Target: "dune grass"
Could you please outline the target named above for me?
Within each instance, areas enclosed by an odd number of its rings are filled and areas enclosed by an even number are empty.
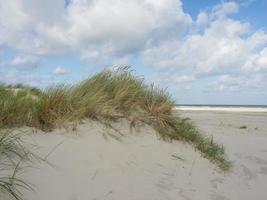
[[[1,200],[3,196],[13,198],[17,200],[23,200],[22,196],[21,189],[32,190],[32,188],[29,184],[17,177],[17,175],[22,169],[21,165],[31,161],[32,154],[24,147],[22,142],[20,133],[16,134],[9,130],[0,129],[0,194]]]
[[[226,159],[223,145],[216,144],[213,139],[213,137],[208,137],[200,133],[196,127],[189,120],[185,118],[186,119],[177,118],[175,128],[176,134],[184,140],[191,143],[195,148],[201,152],[204,157],[208,159],[212,162],[218,165],[220,169],[224,171],[228,171],[229,170],[231,166],[231,162]]]
[[[20,86],[19,89],[14,91],[14,87],[6,87],[0,86],[0,125],[7,127],[12,127],[29,126],[41,129],[45,131],[50,131],[57,127],[63,126],[71,122],[78,122],[87,118],[108,123],[119,118],[128,118],[133,125],[138,121],[151,125],[159,134],[163,139],[176,140],[184,140],[189,142],[202,153],[202,155],[218,165],[223,170],[228,170],[231,164],[226,160],[223,147],[214,143],[212,139],[209,139],[200,134],[196,128],[189,122],[178,117],[173,114],[174,102],[166,90],[159,89],[153,85],[146,85],[142,77],[135,76],[129,68],[126,67],[115,70],[105,70],[85,80],[78,84],[70,86],[62,85],[54,86],[42,91],[32,88]]]

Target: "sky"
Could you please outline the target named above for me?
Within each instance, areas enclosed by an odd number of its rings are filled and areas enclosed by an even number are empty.
[[[45,88],[54,84],[74,84],[106,68],[111,68],[115,66],[130,66],[136,75],[144,77],[147,83],[154,83],[158,86],[167,89],[178,104],[240,104],[267,105],[267,0],[238,0],[234,1],[208,0],[66,0],[0,0],[0,82],[11,84],[21,83],[38,87]]]

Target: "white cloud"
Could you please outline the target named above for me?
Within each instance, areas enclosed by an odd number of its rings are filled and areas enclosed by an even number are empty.
[[[258,66],[262,69],[267,70],[267,48],[264,48],[260,53],[260,54],[257,60],[257,66]]]
[[[245,91],[245,89],[255,89],[259,88],[259,84],[263,81],[263,77],[260,75],[240,76],[222,75],[215,81],[210,83],[206,89],[206,91],[224,91],[228,92]]]
[[[239,77],[232,77],[228,75],[221,75],[217,81],[210,84],[208,90],[217,91],[235,91],[239,90],[241,86],[244,86],[245,82],[246,84],[245,80]]]
[[[257,54],[254,54],[248,59],[243,67],[244,70],[249,73],[262,72],[267,72],[267,47],[263,49]]]
[[[57,67],[53,70],[52,74],[55,75],[65,75],[69,73],[70,72],[66,69],[62,67]]]
[[[1,68],[0,66],[0,83],[13,84],[22,83],[26,85],[29,85],[39,87],[44,87],[46,86],[54,83],[54,81],[51,76],[51,75],[42,74],[38,74],[38,73],[34,71],[31,73],[28,71],[23,70],[18,72],[18,71],[10,69],[8,70],[5,68]]]
[[[7,4],[5,0],[0,0],[0,10],[1,16],[0,27],[5,27],[0,30],[6,36],[0,39],[1,43],[5,43],[13,47],[18,48],[41,55],[71,52],[79,53],[83,58],[101,60],[100,57],[108,57],[111,59],[138,52],[143,49],[146,44],[155,41],[161,41],[168,37],[176,37],[192,23],[191,17],[183,12],[182,5],[179,0],[130,0],[126,1],[122,0],[99,0],[95,1],[87,0],[72,0],[65,9],[63,0],[50,1],[34,0],[27,0],[23,1],[17,0],[9,0]],[[8,18],[9,22],[4,21]]]
[[[212,10],[212,16],[217,17],[225,17],[229,15],[229,14],[236,13],[239,11],[239,5],[235,2],[231,2],[232,1],[228,2],[222,2],[222,3],[215,6],[214,7]]]
[[[19,50],[20,54],[10,63],[14,66],[36,66],[40,58],[52,55],[66,54],[77,55],[84,61],[89,61],[91,65],[97,63],[105,66],[113,64],[125,64],[130,63],[131,57],[142,59],[145,64],[154,69],[162,80],[180,83],[194,81],[208,77],[227,76],[242,80],[249,76],[256,76],[267,71],[266,61],[267,51],[267,34],[261,30],[255,30],[248,22],[235,19],[230,17],[239,11],[239,4],[232,2],[223,2],[208,10],[201,11],[194,22],[190,15],[184,12],[181,0],[73,0],[65,4],[65,0],[7,0],[0,0],[0,44]],[[57,67],[52,74],[65,74],[64,68]],[[227,89],[225,82],[220,79],[220,84],[225,86],[218,86],[219,90]]]
[[[154,66],[157,70],[161,72],[161,76],[170,77],[196,77],[190,80],[203,79],[208,76],[231,75],[241,78],[248,75],[254,75],[267,69],[266,67],[267,41],[267,34],[260,30],[253,31],[249,23],[236,20],[229,17],[229,14],[234,13],[238,11],[238,4],[231,2],[229,3],[224,3],[213,8],[209,15],[202,11],[198,16],[195,24],[192,28],[192,32],[189,32],[185,37],[181,38],[177,37],[177,40],[166,41],[157,46],[153,45],[143,51],[143,60],[149,65]],[[224,90],[229,87],[220,86],[217,90]],[[231,87],[231,90],[237,87]]]
[[[32,55],[17,55],[10,63],[11,66],[13,67],[13,66],[19,69],[26,69],[30,70],[37,67],[39,65],[40,61],[41,60],[37,57]]]
[[[207,13],[203,11],[202,11],[198,14],[196,23],[199,25],[206,24],[208,21],[209,20],[208,17]]]
[[[173,77],[173,80],[178,83],[183,82],[190,82],[196,79],[195,78],[194,76],[186,75],[180,75],[182,76],[177,76]]]

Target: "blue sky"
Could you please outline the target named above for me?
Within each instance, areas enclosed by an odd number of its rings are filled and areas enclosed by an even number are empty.
[[[267,104],[267,21],[267,0],[242,0],[230,1],[208,0],[127,0],[70,0],[66,1],[62,0],[12,0],[6,1],[0,0],[0,82],[9,83],[22,83],[44,88],[53,84],[63,83],[72,84],[80,81],[106,67],[130,65],[137,75],[143,75],[149,83],[153,82],[161,87],[168,89],[177,103],[196,104]]]

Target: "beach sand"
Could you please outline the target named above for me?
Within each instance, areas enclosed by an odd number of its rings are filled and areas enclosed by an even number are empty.
[[[213,136],[215,141],[224,145],[228,156],[233,163],[233,167],[230,172],[224,173],[206,159],[201,157],[200,153],[194,150],[190,145],[180,141],[167,142],[159,139],[154,130],[147,126],[143,126],[130,130],[126,119],[114,124],[112,130],[97,122],[89,121],[77,126],[76,131],[62,129],[47,133],[38,131],[25,137],[27,142],[35,145],[34,152],[46,160],[48,162],[36,162],[33,167],[24,172],[20,176],[34,185],[35,192],[24,191],[24,200],[196,200],[235,200],[239,199],[246,200],[256,199],[261,200],[267,200],[267,113],[261,113],[202,111],[180,111],[179,115],[183,117],[189,117],[199,128],[203,134]],[[246,129],[239,128],[245,125]]]

